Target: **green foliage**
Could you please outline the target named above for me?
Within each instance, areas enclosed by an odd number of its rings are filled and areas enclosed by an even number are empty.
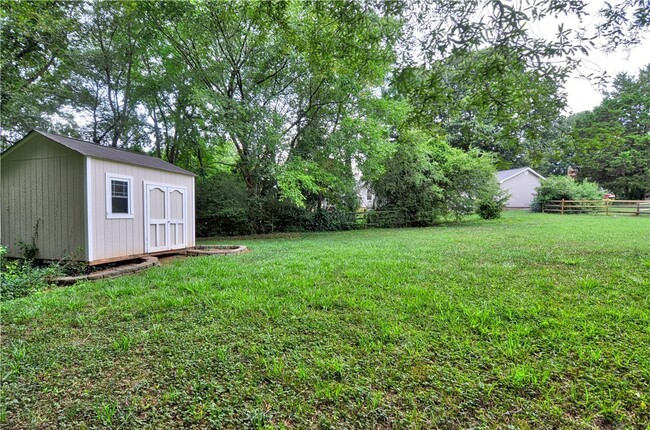
[[[1,25],[0,42],[0,114],[3,126],[0,132],[0,151],[5,150],[6,140],[10,141],[36,127],[45,127],[49,125],[51,115],[55,115],[64,120],[72,120],[70,116],[59,110],[63,83],[70,72],[67,58],[72,49],[73,35],[79,27],[76,14],[77,6],[74,2],[64,2],[47,0],[42,2],[19,1],[3,1],[0,10],[0,19]]]
[[[622,74],[618,75],[600,105],[589,111],[579,113],[557,121],[537,140],[526,140],[524,144],[533,166],[537,166],[544,175],[557,175],[566,174],[568,166],[578,170],[578,178],[596,182],[614,193],[620,199],[643,199],[650,189],[650,119],[647,114],[650,109],[650,64],[639,70],[638,77]]]
[[[61,273],[59,269],[56,265],[52,265],[45,267],[35,267],[31,260],[8,259],[6,256],[7,251],[5,247],[0,246],[0,301],[11,300],[32,294],[49,286],[48,279]]]
[[[619,198],[636,199],[643,199],[646,193],[650,192],[650,116],[650,63],[640,70],[638,79],[621,73],[614,82],[612,91],[608,93],[602,103],[591,111],[576,116],[572,130],[574,145],[568,149],[573,151],[575,163],[580,167],[579,176],[595,181],[615,193]]]
[[[467,152],[451,148],[443,165],[443,169],[445,180],[444,192],[446,209],[457,219],[475,212],[478,202],[493,199],[499,199],[501,190],[495,176],[494,158],[479,150],[473,149]]]
[[[376,196],[376,208],[382,210],[398,210],[410,219],[418,219],[427,214],[438,211],[442,213],[444,206],[444,193],[441,185],[444,181],[443,173],[440,165],[445,155],[446,145],[438,139],[435,139],[420,131],[407,131],[398,137],[395,151],[385,163],[385,172],[371,183]]]
[[[259,197],[250,194],[240,176],[232,173],[222,172],[197,181],[197,221],[197,235],[201,237],[258,234],[288,231],[325,231],[348,230],[356,227],[355,214],[344,206],[339,210],[332,206],[327,209],[314,209],[304,206],[298,206],[289,199],[282,200],[274,196]]]
[[[370,89],[382,82],[394,59],[393,47],[401,24],[394,18],[359,4],[292,2],[267,3],[233,1],[200,3],[166,3],[162,12],[148,3],[141,7],[148,21],[169,45],[186,70],[183,74],[193,81],[194,100],[198,101],[201,116],[218,126],[205,131],[223,145],[232,145],[237,155],[235,170],[243,179],[250,194],[262,198],[272,195],[302,207],[311,194],[331,202],[344,177],[329,164],[350,164],[351,157],[362,152],[363,134],[344,142],[340,137],[346,127],[363,113],[366,101],[378,98]]]
[[[505,204],[494,200],[481,200],[478,204],[477,212],[480,216],[482,218],[487,220],[492,219],[496,219],[500,218]]]
[[[466,152],[449,146],[445,142],[422,131],[409,130],[400,134],[397,139],[395,152],[385,163],[385,173],[372,182],[372,188],[376,195],[376,208],[382,210],[397,211],[401,213],[400,219],[407,220],[408,224],[429,225],[439,218],[449,214],[457,218],[474,213],[478,200],[497,196],[499,188],[494,175],[493,160],[476,149]]]
[[[259,234],[300,229],[305,223],[307,212],[305,208],[301,208],[288,201],[281,201],[275,196],[262,197],[251,195],[245,184],[239,175],[222,171],[210,177],[197,181],[197,236],[202,237],[229,235],[238,235]]]
[[[482,219],[497,219],[501,217],[501,214],[509,198],[509,196],[507,192],[502,191],[491,197],[482,197],[478,202],[477,208],[477,212]]]
[[[533,210],[541,210],[548,201],[555,200],[599,200],[603,198],[603,192],[601,188],[598,184],[586,180],[579,182],[568,176],[550,176],[541,182],[540,186],[536,188],[536,194],[533,203]]]
[[[97,420],[104,426],[111,426],[117,412],[117,405],[113,402],[103,402],[96,404],[94,409]]]
[[[454,53],[445,59],[437,61],[429,67],[408,67],[401,70],[392,81],[391,93],[394,97],[407,99],[413,108],[408,119],[410,124],[429,130],[439,130],[445,133],[449,145],[466,150],[477,148],[496,153],[503,166],[519,161],[527,153],[521,143],[522,137],[530,139],[541,135],[558,115],[564,103],[558,93],[559,83],[555,77],[541,75],[538,70],[526,68],[525,61],[514,52],[501,49],[484,49],[479,51]]]
[[[196,203],[197,215],[196,222],[197,236],[202,237],[212,236],[221,234],[230,235],[247,234],[251,229],[248,210],[250,199],[245,185],[241,179],[237,176],[223,171],[208,178],[197,178],[196,185]]]
[[[238,174],[236,193],[246,190],[235,206],[225,194],[226,205],[219,209],[215,195],[206,215],[215,231],[273,231],[279,226],[307,226],[318,209],[335,207],[338,213],[356,210],[353,167],[362,170],[365,179],[374,183],[386,175],[387,163],[420,166],[405,180],[411,184],[394,192],[404,216],[432,220],[443,214],[461,216],[474,210],[476,198],[470,182],[480,183],[476,175],[465,176],[462,170],[486,172],[483,168],[467,168],[483,155],[448,152],[449,161],[428,160],[422,149],[391,162],[396,130],[413,126],[465,151],[481,150],[498,155],[496,162],[503,166],[529,159],[544,166],[541,154],[555,131],[549,131],[563,105],[562,82],[576,64],[576,55],[587,53],[593,43],[588,35],[561,27],[553,40],[543,40],[530,32],[530,24],[561,13],[585,18],[586,1],[558,2],[544,0],[529,6],[498,1],[379,2],[372,0],[345,2],[219,0],[207,2],[100,1],[86,2],[5,2],[2,9],[1,108],[3,123],[0,139],[11,141],[35,126],[106,144],[149,153],[195,172],[206,181],[222,182],[222,172]],[[598,144],[581,145],[574,161],[583,167],[584,177],[600,181],[621,196],[636,197],[648,191],[647,129],[644,133],[645,86],[631,86],[622,79],[613,98],[628,106],[639,106],[638,112],[615,105],[617,115],[597,115],[593,122],[621,124],[626,133],[602,133],[583,123],[576,132],[591,142],[593,136],[604,136]],[[607,41],[635,44],[649,27],[643,3],[624,0],[604,6],[593,21]],[[546,165],[556,173],[571,151],[562,151],[566,134],[562,131]],[[634,133],[624,118],[632,118],[641,125]],[[406,190],[423,193],[409,201]]]
[[[38,254],[39,249],[36,244],[34,238],[30,243],[22,241],[23,240],[18,241],[17,245],[20,249],[22,253],[24,260],[31,262],[35,260]]]

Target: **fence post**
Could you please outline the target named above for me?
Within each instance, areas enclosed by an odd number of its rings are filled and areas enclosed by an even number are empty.
[[[636,216],[639,216],[640,214],[640,206],[641,202],[637,202],[636,207]]]
[[[565,199],[563,198],[561,202],[561,215],[565,214],[564,213],[565,203]]]
[[[605,199],[605,208],[606,216],[608,216],[609,199]]]

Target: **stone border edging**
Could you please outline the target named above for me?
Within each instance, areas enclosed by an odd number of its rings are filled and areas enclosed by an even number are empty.
[[[196,247],[190,248],[186,250],[187,255],[193,256],[208,255],[231,255],[244,253],[248,251],[248,247],[241,245],[197,245]]]
[[[70,285],[83,280],[95,280],[105,278],[109,278],[138,272],[159,265],[158,257],[153,256],[147,256],[140,258],[144,261],[119,267],[112,268],[85,275],[56,277],[50,280],[58,285]]]

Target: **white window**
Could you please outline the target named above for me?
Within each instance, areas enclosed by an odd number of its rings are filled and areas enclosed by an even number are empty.
[[[106,218],[133,218],[132,201],[133,187],[132,189],[133,177],[108,173],[106,175]]]

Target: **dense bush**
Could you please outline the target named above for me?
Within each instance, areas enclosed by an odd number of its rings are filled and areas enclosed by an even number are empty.
[[[351,230],[357,227],[356,217],[354,213],[346,211],[326,210],[320,209],[310,214],[309,219],[308,230],[315,231],[334,231]]]
[[[532,211],[541,211],[544,206],[550,201],[555,200],[598,200],[603,198],[603,192],[601,188],[598,184],[586,180],[579,182],[568,176],[550,176],[544,180],[536,190],[536,194],[533,201]]]
[[[497,219],[501,217],[501,214],[510,196],[507,192],[502,190],[492,197],[486,196],[482,198],[478,201],[477,209],[476,211],[482,219]]]
[[[6,259],[6,248],[0,246],[0,300],[4,301],[26,296],[43,289],[49,286],[48,279],[61,273],[57,265],[52,265],[45,267],[36,267],[30,260]]]
[[[312,209],[308,207],[298,207],[292,202],[280,200],[277,195],[272,194],[265,197],[251,196],[242,180],[236,175],[229,173],[218,173],[210,178],[197,181],[197,236],[202,237],[233,235],[261,234],[286,231],[326,231],[347,230],[355,228],[356,220],[353,211],[346,209],[338,211],[334,208],[322,209]]]
[[[500,189],[494,174],[493,159],[478,150],[463,151],[452,147],[439,138],[418,130],[407,130],[397,137],[395,151],[385,154],[380,171],[366,178],[375,193],[376,210],[365,218],[367,225],[387,227],[398,226],[425,226],[435,224],[439,219],[449,216],[459,218],[476,212],[482,202],[482,213],[495,218],[501,210]],[[295,203],[296,199],[283,200],[278,187],[266,190],[262,197],[251,192],[239,175],[228,172],[220,172],[197,181],[197,235],[203,237],[227,235],[261,234],[284,231],[323,231],[348,230],[357,227],[354,205],[358,203],[350,167],[334,164],[331,168],[340,179],[334,188],[322,187],[318,181],[304,189],[304,171],[287,170],[282,177],[285,182],[291,184],[295,192],[304,198],[304,207]],[[304,162],[304,168],[309,170],[309,163]]]
[[[372,182],[372,187],[376,194],[376,209],[395,211],[400,214],[400,218],[409,225],[430,225],[439,218],[448,215],[458,218],[476,212],[479,201],[486,201],[497,197],[500,189],[494,175],[493,160],[480,151],[472,150],[466,152],[450,146],[445,142],[422,131],[409,130],[399,136],[396,143],[396,151],[385,164],[385,172]]]
[[[245,184],[235,175],[224,173],[219,173],[210,177],[197,180],[196,187],[196,208],[197,212],[196,223],[197,235],[202,237],[218,235],[227,235],[248,234],[251,230],[249,208],[251,204]]]

